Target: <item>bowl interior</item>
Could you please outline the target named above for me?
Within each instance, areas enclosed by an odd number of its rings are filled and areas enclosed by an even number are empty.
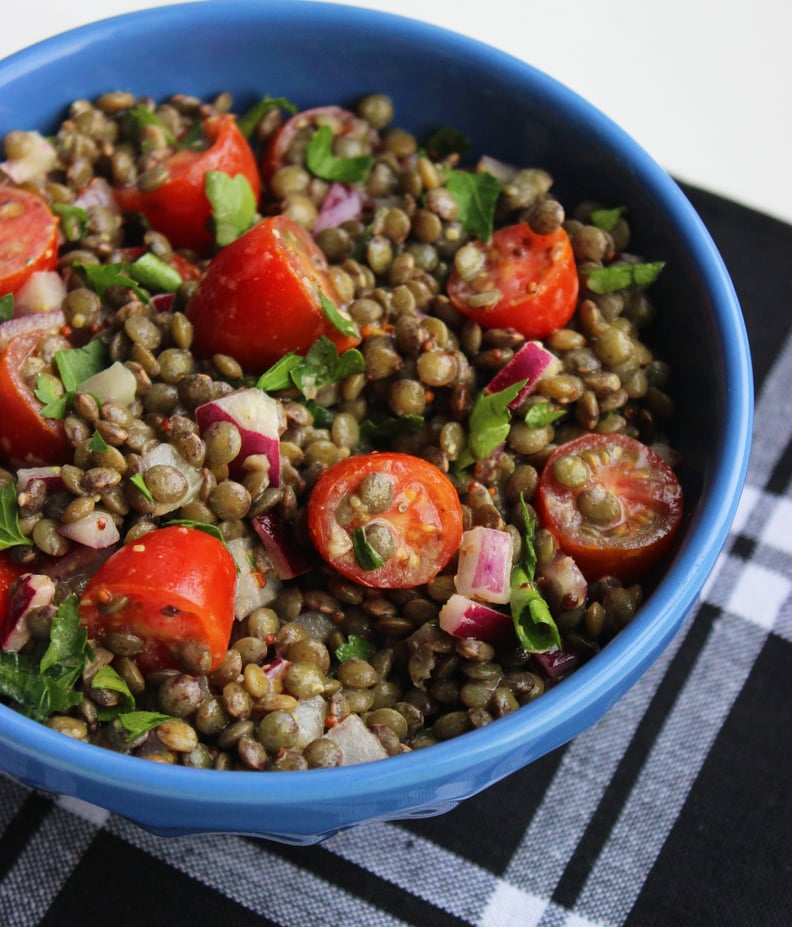
[[[648,667],[687,616],[726,538],[744,478],[750,437],[752,396],[749,355],[740,310],[725,269],[705,229],[673,181],[625,134],[579,97],[526,64],[466,38],[427,25],[371,11],[311,2],[231,0],[221,3],[188,3],[117,17],[50,40],[0,62],[0,134],[12,128],[53,130],[71,100],[120,88],[158,99],[176,91],[206,97],[230,90],[238,112],[265,94],[285,97],[301,108],[326,104],[350,105],[364,94],[380,90],[393,98],[397,123],[423,138],[441,126],[452,126],[471,138],[474,153],[550,170],[560,199],[569,207],[583,197],[626,208],[637,234],[631,250],[668,264],[653,293],[662,307],[651,340],[658,354],[672,363],[678,412],[673,441],[684,458],[680,470],[687,498],[687,531],[670,569],[645,605],[638,619],[589,664],[536,702],[486,728],[425,752],[359,768],[263,776],[248,772],[229,775],[157,766],[72,742],[0,706],[1,767],[28,784],[79,796],[106,806],[160,832],[243,831],[303,842],[365,819],[437,813],[570,739],[597,719]]]

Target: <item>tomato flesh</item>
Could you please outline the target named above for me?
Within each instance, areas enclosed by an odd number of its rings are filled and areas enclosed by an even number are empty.
[[[578,275],[573,250],[568,236],[563,229],[547,235],[536,235],[527,223],[519,223],[494,232],[489,243],[476,242],[471,244],[482,253],[483,261],[479,270],[469,278],[463,278],[455,267],[448,280],[448,294],[455,307],[463,314],[486,328],[513,328],[529,339],[542,339],[566,324],[574,313],[579,289]],[[492,303],[479,305],[485,294],[491,294]]]
[[[22,189],[0,186],[0,296],[17,292],[35,271],[51,271],[56,267],[58,242],[58,220],[41,198]]]
[[[342,574],[362,585],[379,588],[411,588],[428,582],[444,568],[459,547],[462,535],[462,508],[457,492],[450,480],[434,465],[408,454],[377,452],[348,458],[335,464],[320,474],[308,501],[308,522],[311,539],[322,557]],[[374,523],[389,533],[393,543],[393,553],[377,568],[368,568],[357,559],[352,538],[357,529],[368,530]],[[373,476],[390,484],[390,500],[386,491],[381,504],[366,504],[364,480]]]
[[[234,617],[236,567],[232,556],[220,540],[200,530],[171,525],[157,530],[120,548],[101,566],[84,591],[79,606],[82,620],[91,638],[99,640],[108,632],[132,633],[143,640],[143,649],[136,659],[143,671],[184,668],[184,658],[197,649],[209,655],[208,673],[218,666],[228,648]]]
[[[361,338],[343,334],[329,319],[321,306],[320,291],[335,304],[335,292],[328,275],[326,258],[307,231],[285,216],[279,215],[262,221],[219,252],[211,262],[187,308],[187,315],[193,325],[193,350],[202,357],[222,353],[234,356],[247,373],[262,372],[290,351],[304,355],[320,336],[328,337],[340,352],[358,344]]]
[[[249,182],[257,201],[261,193],[261,182],[255,157],[246,139],[239,129],[233,116],[224,113],[206,118],[202,124],[202,133],[211,146],[201,151],[186,149],[179,150],[165,161],[170,179],[153,190],[142,191],[137,187],[115,188],[113,193],[122,211],[143,213],[151,228],[164,234],[174,248],[187,248],[202,252],[210,248],[215,240],[209,226],[211,206],[205,192],[205,178],[208,171],[221,171],[232,177],[243,174]]]
[[[609,575],[628,583],[635,582],[647,573],[668,550],[681,522],[683,503],[682,487],[672,469],[647,446],[627,435],[583,435],[557,448],[547,461],[540,477],[534,501],[540,524],[552,533],[562,551],[574,559],[586,578],[591,581]]]
[[[22,377],[22,366],[27,358],[34,352],[42,337],[42,330],[19,335],[11,340],[0,355],[0,403],[2,410],[0,417],[0,458],[26,466],[33,466],[68,463],[73,452],[66,437],[62,421],[41,417],[42,406]]]

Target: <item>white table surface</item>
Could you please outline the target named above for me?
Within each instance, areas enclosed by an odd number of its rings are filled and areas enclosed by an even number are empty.
[[[535,65],[586,97],[629,132],[654,158],[677,177],[792,223],[792,55],[788,49],[792,26],[792,2],[780,0],[665,0],[653,12],[642,0],[488,0],[483,4],[472,0],[349,0],[350,4],[392,12],[434,23],[476,38]],[[39,40],[96,19],[160,5],[161,0],[22,0],[4,0],[0,47],[1,58]]]

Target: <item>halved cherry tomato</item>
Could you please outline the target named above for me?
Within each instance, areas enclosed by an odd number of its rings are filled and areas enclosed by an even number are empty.
[[[277,170],[289,163],[288,154],[300,134],[306,133],[322,123],[332,125],[337,134],[347,132],[351,129],[356,119],[353,113],[337,106],[325,106],[305,110],[296,114],[285,122],[273,135],[269,141],[261,160],[261,172],[268,185]]]
[[[328,266],[325,256],[306,231],[286,216],[279,215],[264,220],[224,248],[212,259],[185,311],[194,328],[193,349],[200,357],[220,353],[233,356],[248,373],[262,372],[291,350],[303,355],[320,336],[329,337],[340,352],[359,343],[360,338],[343,334],[329,319],[321,305],[320,291],[333,303],[336,297],[327,272]]]
[[[156,530],[120,548],[99,569],[90,581],[80,600],[79,611],[91,638],[99,640],[108,632],[129,632],[142,639],[143,649],[136,659],[143,672],[164,668],[184,668],[184,657],[204,650],[209,656],[209,672],[217,667],[227,650],[234,618],[236,567],[232,555],[220,540],[200,530],[179,526],[171,526]]]
[[[455,487],[439,469],[425,460],[401,453],[375,453],[346,458],[321,473],[315,484],[308,502],[308,523],[311,539],[322,557],[342,574],[364,586],[380,588],[409,588],[428,582],[442,570],[459,547],[463,529],[461,504]],[[366,544],[372,547],[382,564],[372,560]]]
[[[455,307],[464,315],[476,321],[484,328],[512,328],[530,339],[542,339],[565,325],[574,313],[579,289],[578,275],[573,250],[566,232],[562,229],[548,235],[536,235],[526,222],[496,230],[488,243],[476,242],[472,244],[482,252],[484,259],[481,269],[470,278],[463,278],[454,267],[448,282],[448,294]],[[476,305],[484,294],[493,294],[491,304]]]
[[[201,125],[203,135],[211,144],[206,150],[183,149],[177,151],[164,162],[170,177],[164,184],[151,190],[141,191],[138,187],[114,188],[114,194],[120,208],[126,212],[142,212],[152,228],[164,234],[174,248],[190,248],[204,253],[213,243],[214,239],[208,226],[211,215],[211,206],[205,194],[205,177],[208,171],[221,171],[232,177],[243,174],[249,182],[258,201],[261,191],[261,183],[255,158],[250,146],[230,114],[221,114],[206,118]]]
[[[27,358],[34,352],[42,337],[42,331],[31,331],[13,338],[0,355],[0,455],[4,460],[26,466],[67,463],[70,459],[72,452],[61,421],[41,417],[42,403],[36,398],[22,376],[22,366]]]
[[[35,271],[50,271],[56,266],[58,246],[58,220],[41,198],[22,189],[10,187],[0,187],[0,296],[17,292]]]
[[[606,575],[614,576],[627,583],[634,582],[649,571],[669,548],[681,521],[683,506],[682,488],[672,469],[647,446],[629,436],[588,434],[557,447],[546,463],[539,480],[534,502],[540,524],[552,533],[562,551],[572,557],[588,580],[595,580]]]

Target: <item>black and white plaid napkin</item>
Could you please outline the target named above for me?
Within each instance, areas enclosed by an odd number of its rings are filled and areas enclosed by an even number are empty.
[[[720,247],[744,307],[754,357],[757,394],[755,442],[746,488],[733,531],[697,611],[658,662],[591,731],[441,817],[405,823],[366,825],[309,848],[294,848],[236,836],[158,838],[118,817],[75,800],[42,795],[0,778],[0,927],[186,927],[191,924],[218,927],[461,927],[787,927],[792,924],[792,365],[792,227],[698,190],[686,190]]]

